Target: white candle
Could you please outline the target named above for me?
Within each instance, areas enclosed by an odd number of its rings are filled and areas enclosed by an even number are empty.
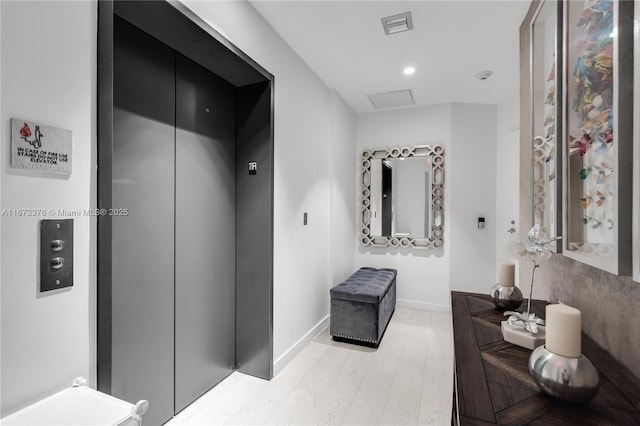
[[[546,340],[545,345],[546,349],[555,354],[570,358],[578,358],[581,353],[581,312],[577,309],[561,303],[559,304],[551,304],[546,306],[546,317],[545,321],[546,333]]]
[[[515,274],[515,264],[511,262],[507,261],[502,261],[498,263],[498,272],[497,283],[503,286],[512,287],[514,286]]]

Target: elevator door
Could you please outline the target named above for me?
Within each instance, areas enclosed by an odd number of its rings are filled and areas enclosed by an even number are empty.
[[[175,94],[174,51],[118,18],[114,18],[114,87],[112,181],[113,208],[127,209],[127,216],[112,216],[112,327],[111,394],[128,401],[148,400],[151,406],[145,417],[145,425],[160,425],[174,415],[174,210]]]
[[[121,19],[114,17],[114,95],[113,179],[112,190],[114,207],[128,209],[128,216],[113,217],[112,325],[112,394],[128,401],[149,400],[150,406],[144,424],[157,425],[165,422],[233,371],[235,361],[236,151],[235,88]]]
[[[199,65],[178,54],[176,58],[176,134],[175,277],[176,332],[175,337],[175,404],[177,413],[233,371],[235,360],[235,340],[236,172],[236,127],[235,88]]]

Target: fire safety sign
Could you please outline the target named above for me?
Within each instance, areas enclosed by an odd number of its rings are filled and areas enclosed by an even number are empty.
[[[70,175],[72,171],[72,131],[42,124],[37,122],[13,118],[11,118],[11,168],[66,175]]]

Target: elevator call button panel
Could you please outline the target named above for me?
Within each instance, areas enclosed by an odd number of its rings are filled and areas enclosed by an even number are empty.
[[[73,219],[65,219],[49,220],[43,219],[40,223],[40,291],[42,292],[73,286]]]

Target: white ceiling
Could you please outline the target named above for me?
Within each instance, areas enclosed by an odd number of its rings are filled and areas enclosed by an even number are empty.
[[[412,88],[417,106],[449,102],[489,103],[495,104],[518,94],[519,77],[518,46],[519,27],[529,6],[529,0],[486,1],[285,1],[249,0],[253,6],[329,87],[337,90],[356,113],[363,113],[375,110],[368,98],[368,94]],[[414,30],[386,36],[382,28],[381,18],[408,11],[412,12]],[[485,82],[473,78],[476,73],[484,70],[493,70],[493,76]],[[402,70],[411,64],[417,71],[411,76],[404,76]]]

